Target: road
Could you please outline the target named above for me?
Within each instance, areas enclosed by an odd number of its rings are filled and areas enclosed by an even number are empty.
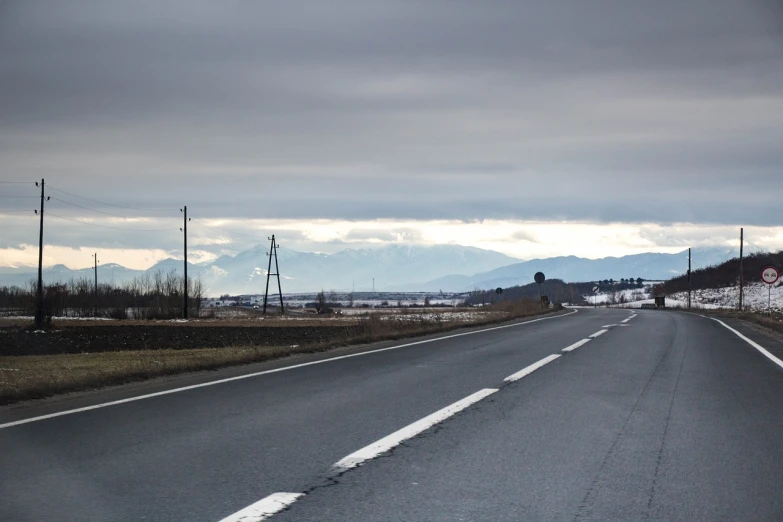
[[[783,368],[748,342],[753,341],[783,359],[783,343],[727,320],[746,340],[714,320],[680,312],[580,309],[564,315],[518,324],[380,345],[381,349],[301,360],[252,366],[254,376],[210,384],[215,377],[196,376],[187,390],[161,384],[164,394],[136,400],[132,389],[99,393],[32,407],[0,409],[0,520],[307,521],[356,521],[682,520],[783,520]],[[95,408],[68,413],[69,408]]]

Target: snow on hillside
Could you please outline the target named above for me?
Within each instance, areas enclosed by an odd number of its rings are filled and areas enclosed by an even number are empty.
[[[654,300],[649,288],[618,291],[614,294],[604,293],[585,295],[585,299],[590,305],[609,306],[624,308],[640,308],[642,304],[653,304]],[[770,289],[763,283],[751,283],[746,286],[744,292],[744,303],[746,308],[755,311],[763,311],[767,310],[768,297],[771,297],[771,308],[775,311],[783,311],[783,282],[779,282]],[[692,308],[703,309],[734,308],[738,306],[739,290],[738,286],[721,288],[693,290],[692,295]],[[687,307],[687,292],[679,292],[666,296],[667,307]]]
[[[770,289],[766,283],[751,283],[744,287],[744,306],[750,310],[761,311],[767,310],[768,298],[771,298],[771,308],[778,311],[783,310],[783,282],[779,282]],[[737,308],[740,289],[736,286],[722,288],[697,290],[692,292],[692,302],[712,307],[729,308]],[[687,292],[682,292],[671,295],[674,300],[687,302]]]

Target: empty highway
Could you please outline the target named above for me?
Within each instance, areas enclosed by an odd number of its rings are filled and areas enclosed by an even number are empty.
[[[651,310],[578,309],[498,327],[486,327],[154,382],[0,410],[0,520],[159,521],[343,521],[698,520],[783,520],[783,366],[783,343],[728,319],[722,322],[692,314]]]

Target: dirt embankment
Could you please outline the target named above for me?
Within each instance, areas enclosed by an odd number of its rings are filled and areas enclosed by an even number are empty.
[[[215,348],[238,346],[254,347],[321,344],[337,342],[360,335],[362,330],[360,325],[299,326],[226,326],[212,325],[208,327],[180,325],[115,325],[91,326],[69,325],[44,331],[37,331],[16,326],[0,327],[0,356],[43,355],[140,350]]]

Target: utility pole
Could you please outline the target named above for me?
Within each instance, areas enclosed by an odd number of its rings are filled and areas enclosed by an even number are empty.
[[[688,309],[691,309],[691,254],[691,248],[689,248],[688,261],[688,299],[687,303]]]
[[[97,266],[97,252],[93,255],[94,259],[94,292],[95,294],[94,317],[97,317],[98,313],[98,289]]]
[[[36,303],[35,322],[36,328],[42,328],[44,318],[43,305],[43,291],[42,268],[43,238],[44,212],[44,202],[50,198],[44,196],[44,179],[42,179],[40,184],[41,192],[40,212],[36,211],[40,218],[39,241],[39,252],[38,277]],[[35,186],[39,186],[37,181]]]
[[[742,311],[743,307],[743,287],[744,283],[743,274],[743,253],[744,233],[744,229],[741,227],[740,244],[739,271],[739,310]]]
[[[278,260],[277,253],[277,246],[275,238],[273,234],[270,239],[271,241],[270,252],[267,254],[269,258],[268,264],[266,288],[265,292],[263,310],[263,314],[266,314],[267,304],[268,300],[269,280],[271,276],[276,276],[278,284],[279,296],[280,300],[281,316],[284,312],[284,309],[281,286]],[[275,260],[276,272],[271,274],[271,268],[272,256]]]
[[[187,251],[187,224],[189,220],[187,217],[187,206],[180,210],[183,212],[184,227],[180,229],[184,234],[184,271],[183,294],[183,318],[188,319],[188,294]]]

